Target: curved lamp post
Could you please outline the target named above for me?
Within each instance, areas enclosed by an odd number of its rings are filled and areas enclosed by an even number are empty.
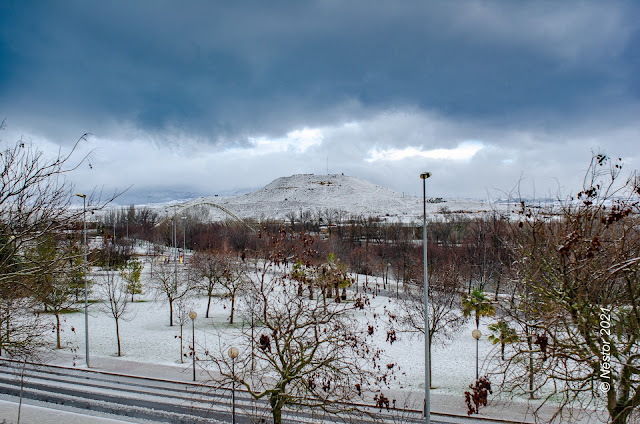
[[[86,364],[88,368],[90,367],[89,350],[89,338],[88,315],[88,284],[87,275],[84,275],[84,279],[85,315],[85,337],[86,359]],[[75,195],[83,199],[83,224],[84,244],[83,248],[84,252],[84,260],[85,274],[87,271],[86,267],[87,263],[87,248],[88,250],[87,242],[86,219],[86,195],[79,193]]]
[[[429,355],[429,339],[428,335],[429,330],[428,309],[428,285],[427,262],[427,243],[426,220],[426,179],[432,176],[431,172],[425,172],[420,174],[420,178],[423,180],[423,267],[424,273],[423,277],[424,285],[424,302],[425,336],[425,403],[424,407],[425,423],[430,424],[430,385],[429,364],[430,360]]]
[[[235,359],[239,356],[239,351],[236,347],[232,347],[228,350],[228,354],[232,361],[232,418],[232,424],[236,424],[235,415]]]
[[[195,319],[197,318],[197,314],[195,310],[191,310],[188,315],[189,317],[192,321],[192,348],[193,370],[193,381],[196,381],[196,364],[195,343]]]
[[[481,331],[478,329],[474,329],[472,332],[472,336],[476,341],[476,381],[480,380],[479,379],[479,368],[478,364],[479,360],[478,349],[478,342],[482,335]]]

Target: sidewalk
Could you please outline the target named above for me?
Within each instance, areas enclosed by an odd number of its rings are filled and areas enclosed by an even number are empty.
[[[65,410],[54,409],[47,405],[39,406],[24,402],[22,406],[20,421],[21,424],[58,424],[62,423],[69,424],[118,424],[129,423],[125,421],[103,417],[95,415],[86,415],[79,412],[78,413]],[[7,423],[17,423],[18,409],[18,403],[8,400],[0,399],[0,419]]]
[[[188,382],[193,382],[193,377],[191,363],[170,365],[143,363],[129,360],[124,357],[119,358],[115,357],[93,356],[91,360],[91,370],[122,374],[159,379]],[[530,406],[527,401],[509,401],[491,400],[491,394],[489,406],[480,409],[480,414],[469,417],[482,419],[487,422],[511,422],[532,423],[536,422],[532,412],[534,406]],[[454,394],[439,393],[435,390],[431,394],[431,411],[434,415],[431,419],[446,418],[436,414],[442,414],[448,417],[452,416],[467,417],[467,407],[464,401],[463,392],[458,396]],[[417,410],[422,410],[424,392],[399,391],[385,391],[384,394],[391,400],[395,399],[397,407],[405,407]],[[86,369],[83,357],[77,357],[67,352],[55,352],[55,356],[50,357],[47,364]],[[606,423],[602,416],[599,421],[591,410],[589,414],[582,413],[582,417],[573,417],[572,423]],[[541,419],[537,422],[548,422],[556,408],[545,406],[541,411]],[[205,371],[197,369],[197,382],[204,382],[210,379]],[[7,417],[8,422],[14,422],[4,412],[5,402],[0,402],[0,417]],[[112,423],[117,422],[112,420],[97,421],[95,417],[85,423]],[[51,420],[52,424],[62,422],[84,423],[86,421],[66,420]],[[48,421],[37,420],[37,424],[49,424]],[[563,419],[562,423],[568,423],[568,419]],[[31,421],[23,420],[23,424]]]

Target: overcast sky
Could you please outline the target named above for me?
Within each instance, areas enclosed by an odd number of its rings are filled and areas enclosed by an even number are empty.
[[[487,198],[512,189],[522,178],[522,191],[544,196],[577,191],[593,151],[623,157],[627,171],[640,168],[640,5],[634,1],[338,1],[10,1],[0,3],[0,118],[6,118],[7,129],[0,134],[5,144],[21,138],[52,154],[69,148],[84,132],[93,134],[81,147],[82,153],[92,151],[90,162],[72,175],[79,191],[133,187],[127,201],[144,200],[148,193],[172,191],[211,195],[261,187],[277,177],[300,173],[345,173],[412,194],[421,193],[420,171],[432,171],[428,189],[434,196]]]

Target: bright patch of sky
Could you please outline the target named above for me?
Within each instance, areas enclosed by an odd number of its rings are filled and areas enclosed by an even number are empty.
[[[321,130],[317,129],[304,128],[300,130],[295,130],[288,133],[282,138],[269,138],[265,137],[251,138],[249,140],[252,146],[247,149],[250,154],[259,155],[287,152],[303,153],[312,146],[316,146],[321,144],[324,138]]]
[[[485,147],[484,143],[477,141],[467,141],[461,143],[456,147],[451,149],[443,148],[423,150],[423,147],[418,148],[411,146],[403,148],[394,148],[382,150],[373,149],[369,152],[370,156],[365,160],[372,162],[381,160],[394,161],[410,158],[421,158],[445,160],[466,161],[470,160],[479,151]]]

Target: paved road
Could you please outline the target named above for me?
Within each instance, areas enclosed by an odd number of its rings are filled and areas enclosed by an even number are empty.
[[[23,364],[0,359],[0,393],[19,398],[21,385],[24,399],[40,403],[63,405],[79,410],[117,415],[130,422],[209,423],[231,423],[231,394],[229,390],[215,388],[210,385],[122,375],[113,373],[38,364],[26,364],[24,374],[25,378],[21,379]],[[270,410],[266,402],[256,402],[242,392],[236,392],[236,422],[240,424],[270,423]],[[365,416],[353,417],[347,421],[356,424],[383,423],[424,423],[418,411],[388,411],[369,408],[370,417]],[[338,421],[336,417],[317,412],[286,412],[283,417],[286,423],[330,423]],[[433,415],[432,420],[433,424],[464,423],[488,423],[493,421],[437,416]]]

